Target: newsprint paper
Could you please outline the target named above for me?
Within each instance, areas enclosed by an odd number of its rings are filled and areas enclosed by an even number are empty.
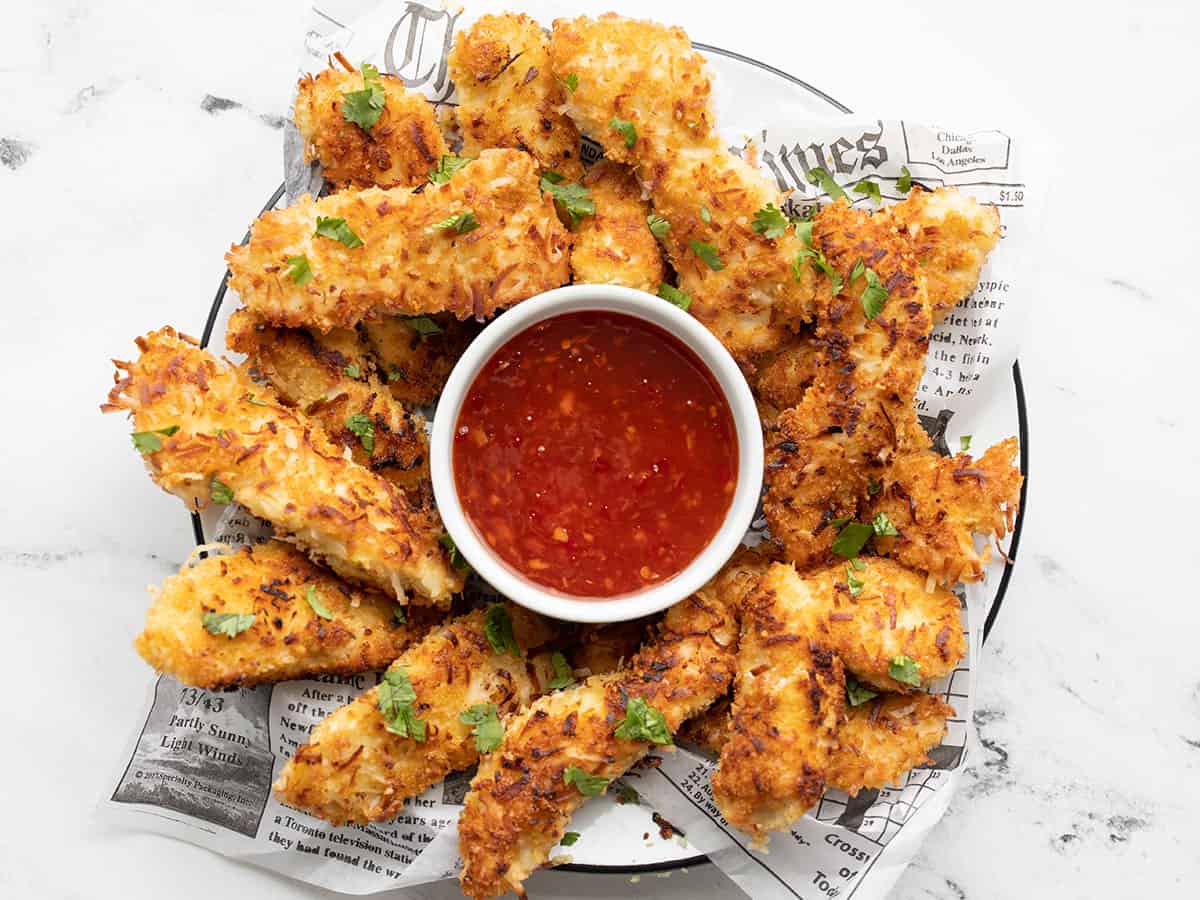
[[[329,889],[351,894],[378,893],[454,876],[458,866],[456,821],[472,772],[458,773],[410,802],[404,815],[387,823],[335,828],[277,801],[270,785],[320,719],[379,681],[376,673],[325,678],[216,693],[190,688],[163,674],[153,684],[147,714],[137,728],[101,814],[123,825],[171,835]],[[762,167],[789,195],[789,213],[825,200],[804,176],[820,165],[848,188],[868,176],[880,186],[885,204],[902,198],[895,185],[904,167],[924,186],[954,185],[1000,208],[1005,232],[976,289],[936,328],[918,401],[921,418],[943,453],[969,434],[977,450],[1019,430],[1011,370],[1033,286],[1024,262],[1034,229],[1031,208],[1039,199],[1022,166],[1022,152],[1001,129],[960,131],[912,122],[844,114],[810,89],[717,50],[706,50],[717,80],[718,122],[731,148],[743,154],[753,141]],[[970,753],[980,630],[999,583],[999,566],[961,595],[970,655],[949,678],[930,688],[957,710],[944,743],[899,785],[849,796],[832,790],[788,833],[773,836],[769,854],[749,850],[745,838],[721,820],[708,787],[713,761],[684,749],[659,754],[662,762],[626,776],[642,799],[633,828],[585,809],[575,825],[584,834],[571,850],[576,862],[643,863],[705,854],[753,898],[883,898],[949,803]],[[506,5],[483,2],[455,12],[394,1],[355,12],[333,2],[312,11],[300,69],[318,72],[335,51],[401,76],[437,103],[454,104],[444,59],[457,29]],[[232,546],[265,539],[270,527],[233,507],[221,517],[214,540]],[[303,163],[294,130],[285,144],[288,197],[320,187],[320,176]],[[676,836],[651,851],[626,833],[659,832],[648,816],[652,809],[675,827]],[[534,2],[515,5],[547,24],[564,9]],[[581,151],[589,162],[598,157],[598,147],[587,143]],[[616,806],[606,796],[588,807]],[[858,206],[873,200],[851,193]],[[762,522],[747,540],[760,539]]]

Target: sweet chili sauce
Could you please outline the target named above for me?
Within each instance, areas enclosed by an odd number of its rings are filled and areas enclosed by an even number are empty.
[[[606,598],[630,593],[670,578],[686,567],[717,534],[732,500],[737,481],[738,441],[729,405],[706,366],[682,342],[653,324],[620,313],[585,311],[561,315],[539,322],[510,340],[485,364],[467,393],[455,427],[452,465],[461,506],[482,539],[509,565],[534,582],[576,597]]]

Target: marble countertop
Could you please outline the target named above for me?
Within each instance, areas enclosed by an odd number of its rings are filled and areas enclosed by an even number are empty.
[[[1195,556],[1189,522],[1200,504],[1200,430],[1191,365],[1199,337],[1188,274],[1200,233],[1187,207],[1200,137],[1200,83],[1194,72],[1200,6],[1146,1],[1103,12],[1094,4],[866,3],[836,13],[829,5],[762,5],[747,21],[734,21],[724,5],[653,3],[653,16],[686,25],[695,39],[747,52],[807,79],[855,109],[962,122],[1000,122],[1045,149],[1053,181],[1038,258],[1039,283],[1021,356],[1031,420],[1031,478],[1026,528],[1008,599],[983,658],[978,751],[964,786],[927,847],[895,888],[896,898],[1126,897],[1194,893],[1200,881],[1200,656],[1195,649],[1200,597],[1178,565]],[[3,365],[9,405],[0,560],[9,649],[3,670],[20,691],[8,697],[1,754],[8,810],[0,829],[0,895],[25,898],[106,897],[316,896],[319,892],[164,838],[108,831],[92,817],[145,700],[147,670],[128,647],[143,615],[144,587],[173,571],[191,547],[191,533],[177,501],[156,491],[132,457],[123,431],[96,410],[112,374],[108,358],[128,356],[133,336],[167,322],[198,333],[227,248],[281,178],[281,121],[287,112],[303,10],[294,2],[166,4],[60,0],[5,12],[10,34],[0,66],[0,258],[4,262]],[[531,897],[740,896],[714,867],[658,880],[541,873],[529,882]]]

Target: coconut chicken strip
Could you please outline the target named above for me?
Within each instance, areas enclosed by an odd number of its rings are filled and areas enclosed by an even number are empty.
[[[610,15],[555,21],[551,41],[551,62],[557,79],[574,81],[576,88],[566,94],[566,111],[582,132],[602,143],[607,158],[633,167],[653,203],[654,212],[670,225],[663,240],[682,289],[694,299],[690,311],[708,327],[740,361],[782,346],[799,323],[813,317],[814,274],[805,268],[798,279],[791,266],[803,246],[792,228],[768,228],[766,224],[787,225],[778,210],[783,198],[771,180],[728,150],[714,127],[710,77],[704,61],[682,29]]]
[[[876,538],[875,548],[943,584],[980,580],[991,559],[991,544],[977,550],[975,536],[998,540],[1012,529],[1019,507],[1023,478],[1016,464],[1018,445],[1015,436],[993,446],[976,460],[964,453],[944,458],[930,451],[900,456],[883,472],[881,488],[870,507],[869,515],[886,514],[900,535]]]
[[[380,320],[361,323],[360,329],[369,351],[376,363],[380,378],[385,381],[393,398],[411,408],[432,405],[439,396],[456,362],[479,330],[478,324],[470,320],[462,322],[445,314],[434,317],[387,316]]]
[[[515,148],[531,153],[540,169],[555,171],[569,181],[578,181],[584,172],[579,156],[580,135],[573,122],[562,111],[565,87],[551,71],[548,37],[538,23],[525,14],[509,13],[483,16],[469,28],[458,33],[447,60],[450,76],[455,85],[458,104],[456,115],[463,139],[462,154],[477,157],[484,149],[499,147]]]
[[[575,232],[570,259],[573,278],[576,283],[617,284],[655,293],[664,279],[664,268],[658,242],[648,226],[649,205],[641,198],[641,188],[630,169],[602,160],[590,170],[583,180],[595,207],[595,213],[580,220]]]
[[[465,711],[484,705],[497,720],[515,713],[543,690],[527,654],[555,636],[552,623],[513,604],[499,604],[458,617],[433,631],[394,661],[380,684],[331,714],[311,731],[308,742],[287,763],[274,787],[281,801],[337,825],[387,820],[399,814],[408,800],[455,771],[470,767],[480,758],[473,733],[479,726],[463,720]]]
[[[430,171],[448,151],[432,106],[423,95],[407,89],[399,77],[378,73],[367,67],[351,72],[330,68],[314,76],[306,75],[299,81],[293,116],[303,142],[306,162],[320,162],[324,177],[337,188],[416,186],[426,180]],[[377,110],[371,103],[383,103]]]
[[[275,525],[276,531],[345,578],[389,593],[402,603],[435,604],[446,604],[462,586],[462,577],[450,565],[437,541],[414,523],[407,500],[392,484],[348,458],[348,451],[333,444],[315,424],[300,412],[283,408],[270,389],[254,383],[245,372],[217,359],[168,327],[137,340],[141,355],[135,362],[117,362],[118,371],[104,411],[128,410],[133,418],[136,442],[155,482],[194,511],[211,503],[238,503]]]
[[[310,561],[292,545],[273,540],[262,545],[191,562],[152,591],[155,599],[147,613],[145,628],[135,641],[136,650],[148,664],[188,685],[214,690],[330,674],[351,674],[384,668],[437,622],[433,610],[412,609],[405,622],[398,621],[394,599],[376,591],[355,588]]]
[[[786,828],[818,801],[824,788],[831,756],[837,746],[836,730],[845,706],[845,682],[842,664],[830,648],[826,633],[827,598],[805,589],[805,583],[790,565],[775,563],[742,604],[740,640],[729,736],[721,751],[720,764],[711,781],[714,799],[727,821],[750,835],[755,846],[765,846],[770,832]]]
[[[568,233],[559,220],[551,197],[540,192],[534,159],[519,150],[486,150],[442,184],[428,184],[421,190],[402,188],[345,191],[317,200],[306,196],[287,208],[267,212],[251,226],[249,242],[229,250],[230,284],[248,307],[270,324],[291,327],[311,327],[323,332],[390,314],[417,315],[450,312],[460,319],[486,316],[569,280]]]
[[[265,324],[247,309],[235,311],[226,330],[228,348],[246,354],[252,369],[270,382],[280,399],[321,425],[332,441],[350,450],[355,462],[372,470],[404,492],[414,509],[430,510],[435,538],[441,531],[432,508],[432,487],[429,473],[428,444],[423,417],[406,411],[372,373],[368,356],[354,329],[335,329],[324,335],[301,329],[279,328]]]
[[[940,322],[951,308],[975,291],[983,264],[1000,239],[1000,217],[996,207],[981,204],[974,198],[953,188],[942,187],[932,192],[916,189],[902,202],[884,209],[880,214],[908,239],[925,277],[934,323]]]
[[[510,890],[523,895],[522,883],[547,857],[564,833],[574,811],[650,752],[657,742],[666,741],[689,718],[726,693],[733,673],[737,628],[731,600],[743,580],[755,580],[755,573],[739,571],[734,563],[702,590],[669,610],[651,641],[618,673],[590,678],[579,686],[540,698],[509,724],[500,747],[481,762],[459,820],[460,849],[464,862],[461,878],[463,893],[474,898],[496,897]]]

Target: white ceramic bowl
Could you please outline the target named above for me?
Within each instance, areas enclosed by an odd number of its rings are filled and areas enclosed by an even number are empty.
[[[736,363],[716,338],[695,318],[667,301],[636,289],[607,285],[572,285],[537,295],[499,316],[472,342],[451,373],[437,406],[431,440],[431,467],[435,498],[445,527],[460,552],[480,576],[512,601],[549,617],[580,622],[610,622],[628,620],[660,611],[683,599],[707,582],[734,553],[752,520],[761,490],[763,451],[761,427],[752,394]],[[499,349],[519,333],[544,319],[579,311],[607,311],[631,315],[661,327],[688,346],[712,374],[730,407],[738,441],[738,477],[734,495],[723,524],[711,542],[688,566],[669,579],[639,591],[610,598],[579,599],[531,582],[499,557],[478,534],[460,506],[452,469],[453,435],[462,402],[481,369]]]

